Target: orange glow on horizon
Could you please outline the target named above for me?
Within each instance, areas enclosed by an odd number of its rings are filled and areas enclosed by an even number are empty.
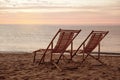
[[[49,13],[42,14],[36,13],[12,13],[10,14],[0,14],[0,24],[119,24],[120,19],[119,21],[119,19],[114,19],[114,18],[112,19],[103,15],[104,16],[100,16],[99,14],[99,16],[92,14],[88,14],[84,15],[84,14],[79,15],[78,13],[62,13],[64,14],[60,13],[55,13],[57,14],[53,13],[55,14]]]

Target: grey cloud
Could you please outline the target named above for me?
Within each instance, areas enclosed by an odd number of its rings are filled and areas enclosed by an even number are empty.
[[[96,6],[92,5],[88,6],[90,5],[84,6],[79,6],[73,5],[75,6],[71,5],[68,5],[64,3],[66,2],[58,3],[51,2],[48,0],[27,0],[30,2],[20,4],[15,2],[13,3],[11,3],[11,0],[0,0],[0,4],[3,4],[3,6],[0,5],[0,9],[3,9],[1,10],[6,9],[6,10],[9,9],[49,9],[47,8],[52,9],[56,9],[57,7],[57,9],[61,8],[68,9],[77,9],[79,13],[80,12],[87,12],[98,13],[102,11],[102,12],[107,11],[118,11],[119,13],[120,9],[120,5],[119,4],[120,0],[114,0],[116,1],[112,4],[103,6],[97,5],[98,6],[94,5]],[[34,3],[31,1],[36,1]],[[10,6],[5,6],[8,5]],[[69,0],[65,0],[67,1]]]

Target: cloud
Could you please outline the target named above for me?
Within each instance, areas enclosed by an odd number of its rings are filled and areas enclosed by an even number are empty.
[[[120,1],[118,0],[99,0],[101,1],[95,0],[0,0],[0,12],[4,13],[8,12],[6,13],[11,12],[9,13],[14,12],[29,12],[27,13],[31,12],[34,13],[38,12],[39,13],[54,12],[54,13],[57,12],[77,12],[86,13],[84,12],[89,13],[103,13],[101,14],[109,13],[109,14],[113,13],[118,15],[119,13],[120,15],[120,7],[119,3]]]
[[[0,3],[0,4],[4,4],[1,6],[7,7],[18,6],[16,7],[27,6],[25,7],[30,6],[41,6],[39,5],[44,6],[52,6],[56,7],[54,6],[59,7],[69,7],[67,6],[71,7],[75,6],[73,7],[89,6],[103,6],[113,4],[113,3],[118,1],[114,0],[103,0],[97,1],[99,0],[95,1],[97,0],[1,0]]]

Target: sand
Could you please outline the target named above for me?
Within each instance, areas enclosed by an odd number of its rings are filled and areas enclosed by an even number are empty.
[[[120,55],[119,57],[109,56],[102,56],[101,59],[103,62],[107,64],[107,66],[101,65],[100,63],[93,59],[89,57],[85,62],[85,63],[80,66],[81,56],[76,56],[74,59],[74,61],[69,63],[67,62],[59,61],[62,62],[58,65],[63,69],[63,71],[59,71],[59,70],[49,63],[42,64],[38,66],[38,65],[32,63],[33,55],[34,54],[28,53],[22,53],[22,52],[18,54],[17,55],[17,51],[16,53],[0,53],[0,80],[120,80]]]

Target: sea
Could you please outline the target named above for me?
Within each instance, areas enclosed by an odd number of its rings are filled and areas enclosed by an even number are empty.
[[[120,25],[42,25],[34,24],[30,25],[26,24],[0,24],[0,51],[3,52],[7,51],[10,52],[32,52],[39,49],[43,49],[47,48],[48,44],[49,44],[53,37],[59,29],[70,29],[77,30],[81,29],[82,30],[75,40],[74,39],[73,49],[77,49],[81,43],[82,43],[92,30],[101,31],[109,31],[108,35],[101,41],[101,52],[107,52],[116,53],[120,53]],[[96,52],[97,51],[97,47],[94,51]],[[55,44],[57,40],[55,40],[54,44]]]

